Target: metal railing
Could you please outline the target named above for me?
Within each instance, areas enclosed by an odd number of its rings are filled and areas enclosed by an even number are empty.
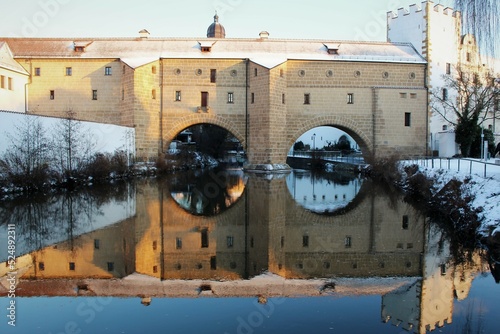
[[[290,157],[304,158],[317,159],[321,159],[326,161],[339,162],[360,165],[364,165],[365,163],[364,159],[361,153],[356,153],[347,155],[343,155],[341,151],[294,151],[287,155]]]
[[[476,174],[485,178],[496,176],[500,176],[500,159],[491,159],[487,161],[468,158],[451,158],[429,157],[415,157],[408,160],[416,164],[429,168],[452,170],[459,172],[464,172],[470,174]]]

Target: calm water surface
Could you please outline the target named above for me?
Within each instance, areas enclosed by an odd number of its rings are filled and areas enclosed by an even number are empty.
[[[210,170],[176,174],[160,180],[149,179],[103,187],[47,198],[24,199],[0,204],[0,268],[0,306],[1,310],[0,333],[364,333],[497,333],[499,328],[500,290],[490,269],[497,267],[485,250],[472,251],[459,261],[453,256],[461,248],[452,244],[446,233],[423,214],[394,194],[387,193],[368,180],[349,174],[312,174],[304,170],[278,176],[248,175],[239,170]],[[8,266],[8,230],[16,233],[16,269]],[[9,307],[15,301],[15,327],[9,325]],[[19,280],[14,290],[15,298],[9,298],[10,283],[14,276]]]

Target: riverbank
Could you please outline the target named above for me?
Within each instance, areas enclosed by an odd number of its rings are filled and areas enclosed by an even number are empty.
[[[402,184],[405,191],[414,191],[417,185],[423,188],[420,193],[428,191],[429,199],[434,207],[439,207],[451,217],[455,208],[457,214],[455,219],[457,224],[467,224],[466,216],[476,215],[478,222],[476,232],[479,238],[484,239],[492,238],[500,239],[500,165],[497,169],[493,164],[488,165],[490,171],[484,177],[484,164],[471,164],[472,168],[460,168],[460,161],[452,158],[443,168],[438,164],[422,163],[417,164],[413,161],[402,161],[400,165],[403,177]],[[452,187],[461,199],[460,204],[451,194]],[[416,182],[420,172],[430,184],[425,184],[424,179],[420,178],[420,182]],[[418,171],[412,170],[411,166],[418,166]]]

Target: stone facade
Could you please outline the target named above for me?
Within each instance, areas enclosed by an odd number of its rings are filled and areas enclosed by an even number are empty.
[[[226,39],[178,40],[150,39],[146,37],[138,39],[111,40],[103,39],[84,43],[61,39],[32,39],[29,44],[23,39],[7,39],[16,59],[30,75],[28,113],[64,117],[71,110],[78,119],[135,127],[136,133],[136,157],[146,160],[155,159],[167,150],[171,141],[183,130],[193,125],[207,123],[222,127],[239,139],[252,164],[284,164],[290,147],[306,131],[317,126],[332,126],[344,130],[356,140],[365,155],[385,156],[389,154],[422,155],[426,150],[427,108],[425,81],[425,62],[409,44],[344,42],[340,46],[312,41],[273,40],[266,38],[255,40],[232,40]],[[67,48],[73,42],[74,50]]]

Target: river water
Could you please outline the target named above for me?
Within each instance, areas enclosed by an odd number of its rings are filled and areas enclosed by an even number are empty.
[[[284,175],[245,174],[240,170],[209,170],[178,173],[165,178],[115,182],[112,186],[94,186],[78,192],[4,202],[0,204],[0,267],[1,333],[349,333],[496,333],[500,327],[500,288],[490,270],[497,267],[485,249],[466,251],[455,244],[443,229],[398,195],[356,175],[336,173],[314,173],[298,170]],[[14,247],[16,263],[12,268],[9,261]]]

